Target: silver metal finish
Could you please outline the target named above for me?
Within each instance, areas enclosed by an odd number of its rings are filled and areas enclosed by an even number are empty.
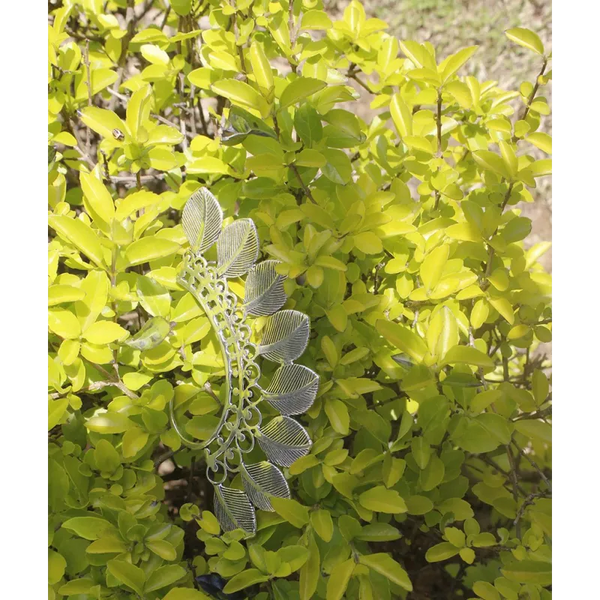
[[[179,425],[173,401],[170,406],[171,422],[184,443],[193,449],[204,449],[207,463],[207,476],[215,488],[215,513],[224,531],[240,528],[253,535],[256,529],[255,507],[273,511],[270,497],[290,498],[290,491],[283,473],[269,461],[286,467],[309,452],[312,443],[306,430],[290,416],[305,412],[312,404],[317,394],[319,378],[311,369],[292,363],[305,351],[311,326],[307,316],[295,310],[280,310],[287,298],[283,286],[284,278],[276,272],[278,261],[268,260],[255,265],[259,252],[259,239],[252,219],[239,219],[222,229],[223,215],[219,202],[203,187],[189,199],[183,211],[182,224],[190,245],[177,280],[182,287],[191,293],[204,311],[217,336],[225,365],[225,399],[218,427],[207,440],[200,442],[190,439]],[[258,384],[261,373],[257,361],[260,355],[281,365],[264,388]],[[227,279],[247,274],[244,303],[228,290]],[[258,346],[251,342],[253,321],[248,316],[267,317]],[[247,465],[244,457],[254,449],[256,439],[269,460]],[[260,403],[264,399],[282,415],[263,425]],[[217,242],[217,264],[210,263],[202,255]],[[230,487],[231,478],[240,475],[244,490]]]

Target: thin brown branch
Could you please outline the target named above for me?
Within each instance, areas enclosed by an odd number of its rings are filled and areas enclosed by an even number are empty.
[[[173,122],[160,115],[156,114],[151,114],[151,117],[155,118],[157,120],[162,123],[170,126],[176,129],[180,128]],[[194,135],[190,132],[186,131],[185,136],[189,139],[193,139]],[[184,112],[188,109],[182,108],[182,112]]]
[[[183,137],[182,145],[184,152],[188,147],[187,130],[185,116],[187,110],[181,109],[179,120],[180,130]],[[179,90],[182,98],[186,97],[184,93],[185,88],[185,84],[184,80],[185,76],[183,73],[179,73]]]
[[[352,71],[348,71],[348,76],[355,81],[369,93],[371,94],[375,94],[366,83],[359,78],[357,74]]]
[[[484,284],[485,288],[489,287],[489,282],[487,281],[492,271],[493,260],[495,255],[495,249],[490,245],[488,245],[488,258],[486,263],[486,267],[484,275]],[[507,205],[511,195],[514,183],[512,181],[508,187],[503,200],[501,207],[501,214],[503,213]],[[493,237],[497,233],[498,229],[497,227],[494,233],[489,237]]]
[[[514,440],[512,443],[518,451],[531,465],[534,469],[540,476],[550,491],[551,489],[551,484],[541,468],[535,462]]]
[[[118,90],[123,79],[128,53],[129,43],[134,36],[137,23],[137,20],[135,16],[135,0],[127,0],[127,5],[125,21],[126,23],[126,34],[123,36],[121,44],[121,52],[118,63],[117,75],[117,79],[114,85],[114,89]],[[113,95],[109,102],[108,109],[113,110],[115,109],[117,97]]]
[[[201,91],[202,90],[198,89],[198,93],[197,100],[199,114],[200,120],[202,127],[203,133],[208,137],[213,137],[209,133],[208,129],[208,125],[205,117],[201,100]]]
[[[506,447],[506,451],[510,465],[510,476],[512,483],[512,490],[513,498],[517,504],[518,500],[518,480],[517,469],[512,452],[510,448],[510,443]],[[520,524],[517,520],[515,524],[517,538],[521,539],[521,529]]]
[[[436,122],[437,140],[437,157],[441,159],[443,154],[442,149],[442,93],[440,89],[438,89],[437,100]],[[441,196],[440,191],[436,189],[435,192],[435,196],[434,211],[438,209]]]
[[[164,15],[163,20],[160,26],[160,27],[161,32],[164,28],[166,24],[171,11],[171,7],[170,4],[169,4],[166,9]]]
[[[520,521],[524,514],[527,507],[533,504],[537,498],[544,498],[551,497],[551,493],[547,492],[537,492],[529,495],[527,497],[519,508],[514,523],[516,530],[520,529]]]
[[[308,186],[304,183],[298,170],[296,164],[290,164],[290,168],[293,172],[301,185],[304,191],[306,196],[310,199],[311,202],[317,204]]]
[[[536,78],[534,86],[525,106],[523,112],[518,120],[526,120],[530,110],[532,102],[534,100],[540,85],[539,80],[544,74],[547,66],[548,61],[545,57],[540,71]],[[518,138],[514,135],[512,141],[516,142]]]

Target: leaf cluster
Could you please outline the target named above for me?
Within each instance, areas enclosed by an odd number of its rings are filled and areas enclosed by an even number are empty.
[[[550,110],[542,91],[551,77],[550,58],[535,32],[519,28],[506,31],[507,38],[539,56],[539,71],[515,91],[468,74],[475,46],[444,58],[429,43],[395,39],[354,0],[337,21],[325,12],[322,0],[108,0],[66,0],[51,12],[49,31],[49,243],[48,247],[49,589],[50,598],[199,600],[209,598],[358,598],[477,597],[486,600],[549,599],[551,579],[551,388],[543,344],[552,340],[551,279],[537,261],[550,244],[524,245],[532,223],[519,213],[539,178],[551,174],[551,139],[539,126]],[[257,535],[248,539],[241,530],[221,533],[202,468],[203,452],[183,447],[168,418],[171,401],[189,438],[206,440],[219,420],[224,369],[219,342],[202,310],[175,279],[188,244],[181,221],[182,207],[200,187],[208,187],[224,209],[225,225],[239,218],[252,218],[259,232],[261,258],[278,260],[290,307],[310,316],[312,333],[303,361],[321,377],[317,399],[301,420],[314,441],[310,453],[283,470],[293,498],[272,500],[273,512],[258,511]],[[368,121],[355,114],[360,93],[370,100]],[[244,279],[231,279],[231,291],[244,298]]]

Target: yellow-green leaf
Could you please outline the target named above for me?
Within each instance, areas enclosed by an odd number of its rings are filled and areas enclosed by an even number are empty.
[[[315,594],[321,573],[320,568],[320,555],[318,547],[314,539],[314,536],[309,534],[308,549],[309,554],[308,559],[301,568],[299,574],[299,590],[300,600],[310,600]]]
[[[383,250],[383,245],[380,237],[370,231],[355,234],[354,239],[354,246],[366,254],[380,254]]]
[[[310,513],[310,521],[313,528],[320,538],[327,543],[331,541],[333,534],[333,523],[330,512],[325,509],[319,509]]]
[[[534,132],[526,137],[525,140],[529,142],[546,153],[548,154],[552,154],[552,140],[551,136],[546,133],[542,132]]]
[[[435,562],[439,562],[445,560],[454,556],[459,553],[459,549],[450,542],[442,542],[432,547],[427,551],[425,556],[427,561],[431,563]]]
[[[359,499],[360,504],[365,508],[372,511],[390,514],[397,514],[407,512],[407,507],[403,498],[394,490],[385,488],[384,486],[376,486],[360,494]]]
[[[75,314],[68,310],[59,308],[57,309],[48,310],[48,326],[51,331],[63,339],[73,339],[78,338],[81,332],[80,324]]]
[[[73,532],[80,537],[89,540],[95,540],[101,537],[106,532],[115,528],[109,521],[100,517],[86,516],[84,517],[74,517],[66,520],[62,525],[62,527]]]
[[[443,306],[431,319],[426,337],[430,353],[442,360],[449,349],[459,343],[459,334],[457,320],[448,306]]]
[[[152,96],[150,84],[140,88],[134,92],[128,102],[126,114],[126,121],[129,131],[136,141],[144,123],[148,120],[150,112],[150,104]]]
[[[328,399],[325,403],[325,411],[333,429],[337,432],[343,435],[348,435],[349,431],[349,416],[348,409],[345,403],[335,397],[334,399]]]
[[[411,581],[405,569],[388,554],[384,553],[376,553],[374,554],[365,554],[360,556],[360,563],[368,567],[388,579],[393,583],[410,592],[413,588]]]
[[[177,242],[163,238],[151,237],[146,237],[132,243],[127,247],[126,256],[130,265],[135,265],[144,263],[153,260],[166,257],[175,253],[179,250],[180,246]]]
[[[87,106],[81,112],[81,119],[85,125],[100,135],[113,141],[117,144],[122,144],[112,135],[115,128],[124,134],[128,131],[125,124],[114,111],[103,109],[93,106]]]
[[[332,27],[332,23],[327,13],[321,10],[309,10],[302,15],[301,30],[327,30]]]
[[[540,55],[544,55],[544,47],[538,35],[529,29],[517,27],[507,30],[505,33],[508,39]]]
[[[250,568],[245,570],[231,578],[223,589],[224,594],[232,594],[248,587],[268,580],[269,576],[254,568]]]
[[[118,340],[122,340],[128,336],[129,332],[115,322],[106,320],[95,321],[85,332],[83,337],[92,343],[100,345],[114,342]]]
[[[552,443],[552,430],[551,425],[543,421],[530,419],[520,419],[515,424],[515,429],[519,432],[528,437],[550,444]]]
[[[518,160],[514,149],[511,143],[510,143],[501,139],[498,143],[502,158],[507,169],[511,177],[513,178],[516,176],[518,169]]]
[[[285,87],[280,99],[280,109],[283,109],[304,99],[312,95],[326,87],[326,82],[319,79],[308,77],[299,77]]]
[[[259,93],[247,83],[233,79],[224,79],[211,85],[211,90],[215,93],[229,99],[233,104],[258,111],[262,117],[266,117],[269,113],[269,106]]]
[[[498,298],[488,298],[489,304],[494,308],[505,318],[508,323],[512,325],[514,322],[514,311],[512,306],[510,302],[507,298],[500,297]]]
[[[426,256],[421,265],[420,270],[421,279],[427,291],[428,292],[436,286],[448,260],[449,254],[449,246],[445,244],[434,249]]]
[[[473,152],[473,157],[478,164],[485,169],[498,174],[506,179],[510,179],[510,174],[502,158],[493,152],[485,150],[481,150]]]
[[[176,560],[177,554],[174,546],[165,540],[147,540],[145,544],[147,548],[157,555],[166,560],[171,561]]]
[[[116,412],[108,411],[92,417],[86,421],[85,425],[87,429],[100,433],[108,434],[109,433],[122,433],[132,426],[132,422],[128,419],[126,415]]]
[[[341,600],[344,596],[349,582],[355,567],[355,561],[351,558],[337,565],[332,569],[327,583],[326,596],[326,600]]]
[[[255,41],[248,52],[252,69],[252,72],[259,87],[268,99],[274,88],[274,81],[271,66],[265,54],[261,44],[257,41]]]
[[[146,578],[143,570],[140,568],[124,560],[113,559],[107,562],[108,571],[120,582],[132,589],[141,596],[142,594]]]
[[[474,54],[478,48],[478,46],[470,46],[460,50],[443,61],[439,68],[444,82],[451,78],[469,59]]]
[[[105,223],[110,223],[115,214],[115,207],[110,193],[101,181],[97,179],[94,175],[81,172],[80,179],[82,189],[91,209],[91,216],[94,217],[94,213],[98,215]]]
[[[376,327],[378,332],[397,348],[407,354],[417,362],[421,362],[428,351],[427,345],[423,339],[414,332],[400,324],[384,320],[377,320]]]
[[[484,368],[494,368],[494,361],[488,356],[476,348],[469,346],[464,346],[456,345],[447,352],[442,364],[451,364],[462,363]]]
[[[478,581],[473,584],[473,592],[475,592],[479,598],[481,598],[484,600],[502,600],[500,594],[496,588],[491,583],[484,581]]]
[[[143,44],[140,49],[142,55],[146,60],[152,64],[158,64],[167,65],[170,61],[168,54],[157,46],[152,44]]]
[[[79,219],[75,219],[64,215],[51,215],[49,218],[49,224],[58,234],[76,247],[81,252],[96,264],[101,267],[105,267],[101,243],[96,234],[91,227]]]
[[[412,121],[412,112],[408,105],[403,100],[400,94],[396,93],[392,98],[390,105],[390,110],[393,122],[399,135],[403,139],[407,136],[412,136],[413,132]]]
[[[304,527],[309,522],[309,515],[307,507],[290,498],[271,497],[270,501],[273,507],[278,514],[295,527],[300,528]]]
[[[117,220],[121,221],[128,217],[135,212],[158,203],[161,199],[160,196],[150,191],[142,190],[133,193],[122,199],[116,210],[115,217]]]

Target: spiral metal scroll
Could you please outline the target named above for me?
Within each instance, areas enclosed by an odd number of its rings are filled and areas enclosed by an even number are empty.
[[[259,240],[253,220],[240,218],[223,229],[223,213],[218,201],[203,187],[186,202],[182,217],[182,224],[190,245],[177,280],[180,285],[192,294],[205,313],[217,335],[225,366],[225,400],[219,424],[211,436],[202,443],[189,439],[178,425],[172,400],[170,413],[172,424],[184,443],[193,449],[204,449],[207,463],[207,476],[214,487],[215,512],[224,531],[240,528],[253,535],[256,530],[255,506],[262,510],[273,511],[270,499],[274,497],[290,498],[290,492],[285,476],[276,465],[288,466],[309,452],[312,442],[306,430],[290,416],[305,412],[314,403],[320,379],[311,369],[293,362],[303,354],[308,342],[310,324],[307,316],[295,310],[281,310],[287,299],[283,286],[284,277],[275,272],[278,261],[266,260],[258,264]],[[258,384],[261,372],[257,362],[260,356],[281,365],[264,388]],[[243,304],[229,291],[227,279],[247,274]],[[251,342],[252,330],[247,316],[267,317],[259,346]],[[263,425],[259,404],[264,400],[281,414]],[[256,440],[268,460],[246,465],[245,456],[255,448]],[[217,243],[217,263],[210,263],[201,255]],[[231,475],[240,474],[244,490],[227,486]]]

